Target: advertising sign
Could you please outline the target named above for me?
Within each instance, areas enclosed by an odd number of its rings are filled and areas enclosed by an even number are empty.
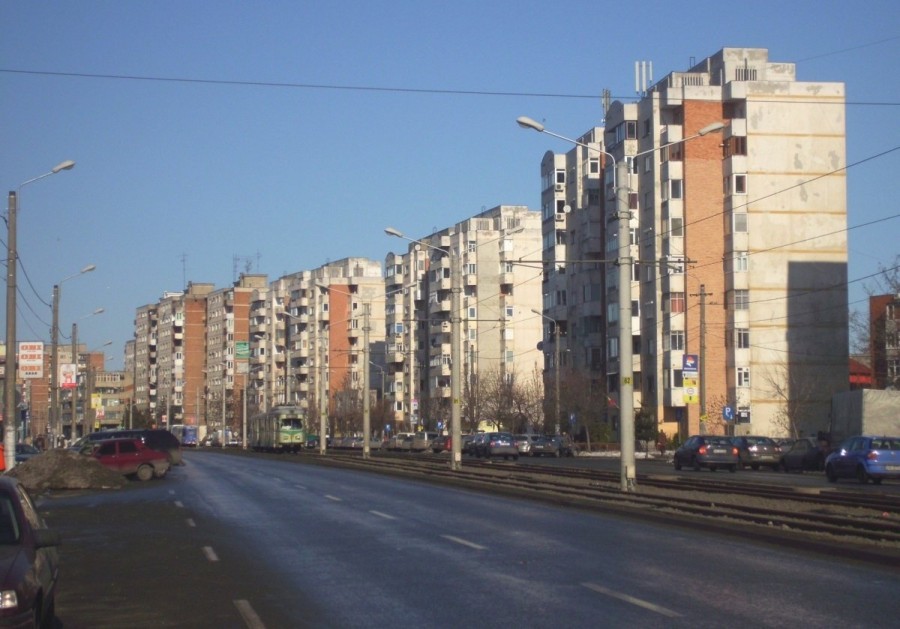
[[[77,385],[76,376],[76,365],[73,363],[68,363],[66,364],[60,364],[59,369],[58,380],[60,388],[70,390],[75,389]]]
[[[24,379],[37,378],[43,378],[44,350],[44,342],[19,342],[18,349],[19,376]]]
[[[698,356],[694,354],[684,354],[682,367],[683,389],[683,402],[686,404],[695,404],[699,403],[699,363]]]

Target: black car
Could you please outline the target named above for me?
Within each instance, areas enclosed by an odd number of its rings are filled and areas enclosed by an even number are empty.
[[[824,471],[824,462],[828,453],[826,446],[813,437],[795,439],[786,449],[783,445],[780,461],[781,469],[786,472],[794,470],[801,471]]]
[[[77,441],[71,448],[82,452],[90,444],[109,439],[120,438],[140,438],[149,448],[166,453],[171,466],[183,464],[181,445],[176,436],[166,429],[121,429],[119,430],[104,430],[89,433]]]
[[[673,458],[675,470],[681,470],[683,466],[693,467],[697,471],[705,467],[711,471],[715,471],[720,468],[726,468],[731,472],[736,472],[740,463],[739,455],[737,446],[726,436],[695,435],[687,439],[684,444],[675,451]]]
[[[55,599],[59,574],[59,560],[57,548],[60,542],[58,534],[47,528],[27,492],[15,478],[0,475],[0,590],[2,594],[2,604],[0,608],[0,627],[52,627],[55,623]]]

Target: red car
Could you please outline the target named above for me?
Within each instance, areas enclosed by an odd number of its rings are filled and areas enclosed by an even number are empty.
[[[0,593],[0,627],[36,627],[47,628],[55,626],[55,599],[59,574],[59,561],[57,547],[60,542],[58,533],[47,528],[26,491],[14,478],[4,475],[0,479]]]
[[[141,481],[147,481],[154,477],[161,478],[165,476],[169,468],[169,463],[167,454],[148,448],[141,439],[132,439],[124,438],[99,441],[90,454],[106,467],[127,476],[134,475]]]

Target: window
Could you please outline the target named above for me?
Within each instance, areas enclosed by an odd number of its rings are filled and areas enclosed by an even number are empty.
[[[600,162],[598,158],[590,158],[588,164],[588,170],[590,174],[598,174],[600,171]]]
[[[684,237],[683,226],[683,217],[673,217],[669,219],[669,226],[670,235],[676,237]]]
[[[745,367],[738,367],[736,371],[737,381],[737,386],[743,388],[750,387],[750,372],[749,368]]]
[[[734,272],[747,272],[749,263],[748,252],[744,251],[740,251],[734,253]]]
[[[749,329],[743,328],[736,328],[735,331],[735,337],[736,347],[739,349],[749,349],[750,345],[750,334]]]
[[[555,181],[558,184],[565,184],[566,180],[565,170],[560,169],[556,170]]]
[[[664,349],[676,351],[684,351],[685,336],[684,331],[671,331],[666,340],[668,347],[664,347]]]
[[[477,274],[477,265],[474,263],[470,263],[466,264],[466,273],[469,275],[473,275]]]
[[[746,233],[748,230],[748,214],[744,212],[737,212],[733,214],[733,231],[736,233]]]
[[[477,318],[477,308],[471,305],[468,309],[468,317],[469,319],[473,319]]]
[[[669,198],[674,199],[681,199],[683,194],[683,184],[682,180],[678,179],[674,179],[669,181]]]
[[[747,174],[733,174],[733,186],[732,193],[738,195],[742,195],[747,194]]]
[[[749,291],[745,289],[737,289],[733,291],[733,310],[749,310]]]
[[[514,308],[511,306],[506,306],[505,309],[505,317],[508,318],[513,318],[514,314]]]
[[[683,313],[685,310],[685,294],[682,292],[676,292],[674,293],[669,293],[666,297],[666,302],[668,305],[668,312],[673,313]]]
[[[477,249],[477,242],[473,240],[469,240],[467,243],[467,252],[470,253],[475,253]]]

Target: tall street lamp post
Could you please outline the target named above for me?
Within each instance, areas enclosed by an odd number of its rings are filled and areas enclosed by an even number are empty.
[[[452,471],[460,471],[462,466],[461,445],[461,332],[460,303],[461,280],[458,256],[454,252],[452,246],[447,249],[436,247],[426,242],[408,237],[398,230],[390,227],[384,229],[386,234],[415,243],[445,254],[450,258],[451,270],[451,441],[451,455],[450,466]]]
[[[70,275],[57,283],[53,288],[52,312],[51,347],[51,361],[49,382],[51,394],[50,417],[49,427],[51,435],[51,445],[56,448],[56,436],[62,434],[62,425],[59,404],[59,375],[58,371],[59,321],[59,307],[61,286],[65,282],[81,275],[95,270],[95,265],[91,264],[81,269],[78,273]]]
[[[8,193],[7,277],[6,308],[6,335],[4,393],[4,460],[7,471],[15,467],[15,448],[17,429],[17,419],[15,393],[17,372],[16,363],[16,300],[17,286],[16,282],[17,262],[17,204],[20,191],[27,185],[59,172],[72,169],[75,165],[75,161],[67,160],[54,167],[51,171],[21,183],[15,190]]]
[[[560,414],[560,352],[559,323],[554,319],[533,308],[532,312],[553,323],[554,329],[554,351],[555,355],[554,360],[555,390],[555,408],[556,432],[559,433],[561,421]]]
[[[633,330],[630,291],[634,261],[630,254],[630,234],[629,223],[631,214],[628,199],[628,165],[624,160],[617,163],[613,155],[598,148],[549,131],[540,123],[528,117],[523,116],[516,119],[520,127],[547,134],[584,148],[602,153],[611,159],[614,165],[614,176],[613,183],[616,195],[616,211],[618,222],[618,239],[619,255],[617,261],[619,268],[618,280],[619,288],[619,385],[621,468],[621,488],[623,492],[634,491],[636,484],[634,441],[633,360],[632,341]],[[725,125],[720,122],[714,122],[699,130],[697,134],[638,153],[630,159],[721,130]]]

